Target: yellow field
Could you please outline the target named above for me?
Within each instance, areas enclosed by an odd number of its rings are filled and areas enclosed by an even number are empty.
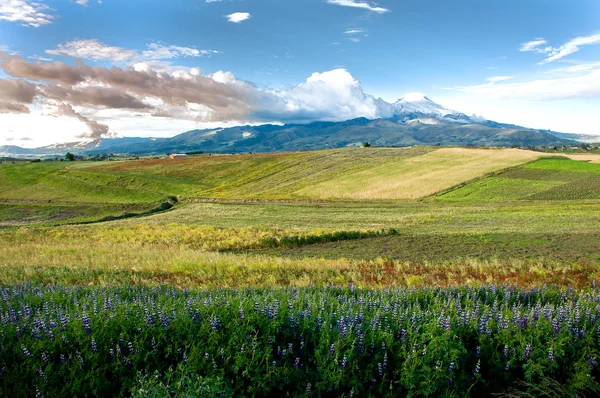
[[[480,177],[491,172],[519,165],[540,158],[543,154],[537,152],[514,149],[485,149],[443,148],[423,155],[405,159],[401,162],[390,162],[370,169],[344,174],[340,174],[338,178],[299,190],[297,195],[312,198],[345,199],[416,199],[425,197],[472,179]]]
[[[592,154],[566,154],[563,156],[565,156],[573,160],[583,161],[587,161],[591,163],[600,163],[600,155]]]

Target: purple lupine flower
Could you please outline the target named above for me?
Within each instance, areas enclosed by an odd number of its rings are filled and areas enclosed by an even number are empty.
[[[478,357],[479,357],[481,352],[481,348],[482,347],[478,346],[477,345],[476,350],[475,356]]]
[[[509,349],[508,345],[505,345],[503,350],[503,354],[505,358],[508,358],[509,354]]]
[[[553,331],[555,335],[558,335],[560,331],[560,327],[559,323],[557,319],[553,319],[552,322]],[[599,330],[599,335],[600,333],[600,328]]]
[[[294,364],[294,367],[297,368],[300,366],[300,358],[296,357]]]
[[[550,362],[554,362],[554,354],[552,349],[551,348],[548,352],[548,361]]]
[[[33,358],[33,354],[30,353],[27,348],[23,345],[22,346],[22,350],[24,354],[27,358]]]
[[[523,355],[523,359],[525,360],[528,360],[530,358],[531,350],[531,345],[527,344]]]
[[[245,319],[245,314],[243,309],[241,307],[239,310],[239,314],[241,319]]]
[[[455,362],[451,362],[449,366],[449,372],[452,373],[455,371]]]
[[[38,374],[43,381],[44,384],[48,383],[47,382],[47,377],[46,375],[41,368],[39,369],[38,370]]]
[[[308,383],[305,390],[306,394],[309,394],[311,390],[311,383]]]
[[[383,368],[382,363],[378,363],[377,368],[378,366],[378,373],[380,378],[384,377],[383,376]]]
[[[592,371],[596,365],[596,358],[594,357],[590,357],[589,361],[588,359],[588,365],[590,373]]]
[[[215,316],[213,316],[210,321],[212,329],[216,331],[218,331],[220,324],[218,318]]]
[[[97,346],[95,341],[92,337],[91,343],[91,347],[93,352],[97,352]]]
[[[344,369],[346,368],[347,362],[347,358],[344,354],[341,364],[341,368]]]
[[[83,327],[87,334],[91,334],[92,330],[91,329],[91,320],[85,313],[82,318],[82,323]]]
[[[474,374],[479,374],[480,370],[480,360],[478,359],[477,363],[474,369]]]
[[[84,366],[84,362],[83,357],[79,354],[81,353],[77,352],[76,355],[79,362],[80,368],[83,368]]]
[[[335,344],[332,343],[330,346],[329,353],[330,356],[333,356],[335,352]]]

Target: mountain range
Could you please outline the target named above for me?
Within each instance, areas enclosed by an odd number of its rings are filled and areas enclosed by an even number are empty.
[[[599,137],[563,133],[534,129],[491,121],[475,116],[469,116],[446,108],[419,94],[410,94],[393,103],[389,103],[381,99],[374,99],[379,119],[358,118],[339,122],[319,121],[306,124],[286,124],[282,125],[268,124],[253,126],[249,125],[226,128],[188,131],[170,138],[115,138],[84,142],[67,143],[31,149],[14,146],[0,146],[0,155],[61,155],[68,151],[80,154],[94,154],[111,153],[145,155],[194,152],[228,153],[291,151],[358,146],[368,141],[372,146],[408,146],[423,145],[444,146],[448,145],[505,147],[512,146],[533,146],[576,145],[580,142],[600,141]]]

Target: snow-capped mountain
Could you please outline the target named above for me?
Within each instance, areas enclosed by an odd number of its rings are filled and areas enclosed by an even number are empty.
[[[417,116],[421,116],[438,119],[451,122],[460,123],[468,123],[473,121],[470,118],[462,113],[449,109],[441,105],[436,103],[422,93],[408,93],[393,103],[389,103],[380,98],[374,100],[377,109],[378,117],[386,119],[391,118],[408,119],[413,119]]]
[[[410,93],[399,99],[392,105],[397,115],[412,113],[421,113],[432,116],[445,116],[449,114],[456,114],[458,113],[434,102],[422,93]]]

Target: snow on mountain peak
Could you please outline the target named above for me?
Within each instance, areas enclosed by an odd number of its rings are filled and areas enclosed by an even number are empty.
[[[425,95],[425,94],[418,92],[410,92],[412,93],[407,93],[398,100],[399,101],[411,102],[430,101]]]

